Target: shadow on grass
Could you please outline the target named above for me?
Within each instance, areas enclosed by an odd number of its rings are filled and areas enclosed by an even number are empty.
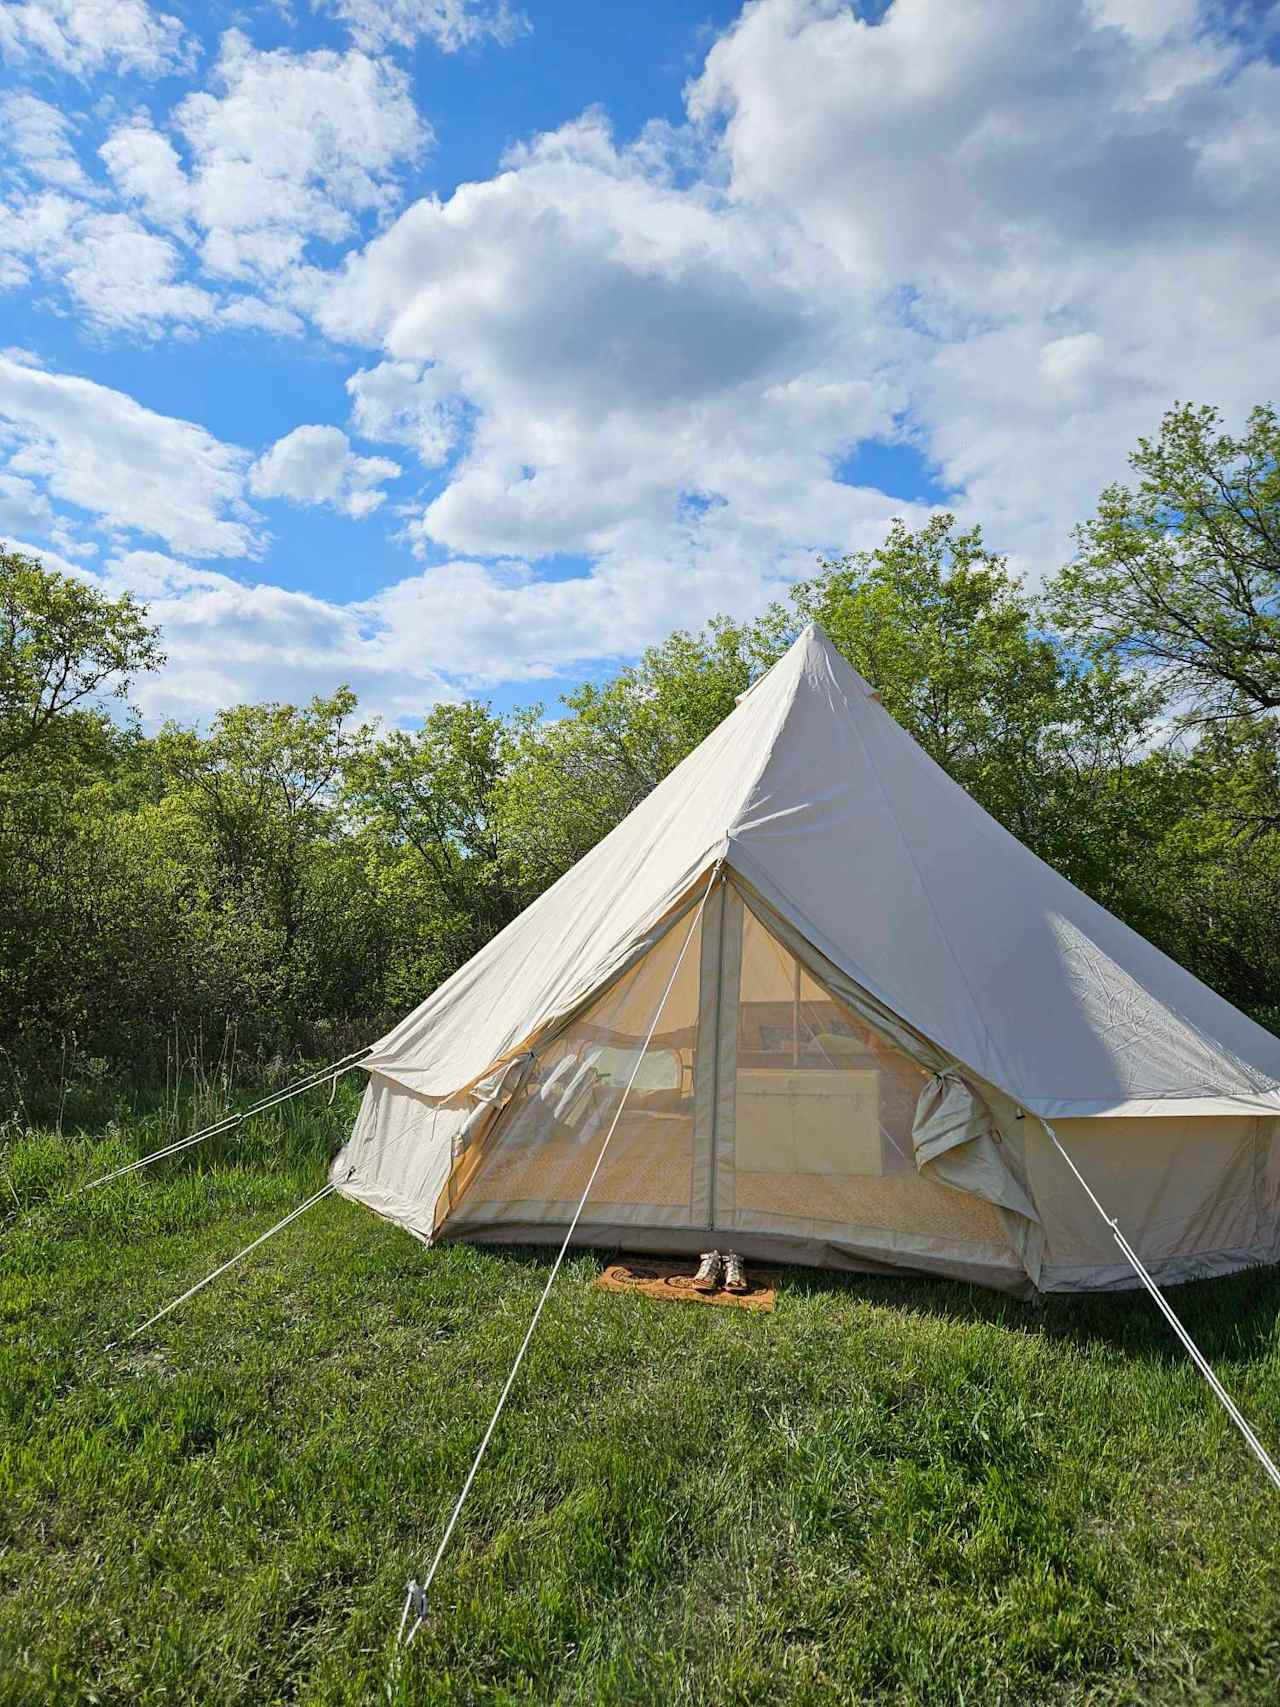
[[[1103,1346],[1140,1362],[1178,1364],[1187,1356],[1143,1289],[1100,1293],[1044,1294],[1027,1301],[944,1277],[863,1275],[770,1262],[781,1274],[777,1308],[784,1311],[787,1298],[839,1296],[877,1308],[929,1316],[958,1325],[989,1325],[1083,1346]],[[1195,1341],[1209,1360],[1250,1360],[1262,1357],[1278,1342],[1277,1325],[1280,1315],[1280,1265],[1257,1266],[1231,1275],[1162,1288]],[[554,1256],[549,1246],[486,1244],[473,1247],[509,1263],[547,1269]],[[632,1255],[624,1247],[573,1247],[571,1261],[592,1260],[599,1268]]]

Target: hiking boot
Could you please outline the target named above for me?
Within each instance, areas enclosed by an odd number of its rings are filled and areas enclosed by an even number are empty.
[[[723,1267],[721,1255],[716,1249],[702,1254],[699,1268],[691,1283],[694,1290],[708,1293],[716,1291],[720,1281]]]
[[[749,1289],[742,1257],[731,1252],[724,1255],[724,1286],[726,1291],[733,1293],[746,1293]]]

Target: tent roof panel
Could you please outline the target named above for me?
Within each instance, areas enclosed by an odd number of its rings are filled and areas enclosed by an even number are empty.
[[[1259,1027],[1031,854],[947,776],[885,711],[866,683],[815,626],[810,628],[713,733],[610,835],[380,1042],[366,1064],[431,1096],[450,1096],[579,1004],[631,955],[721,854],[833,962],[935,1044],[1037,1113],[1151,1112],[1151,1104],[1280,1111],[1280,1040]]]

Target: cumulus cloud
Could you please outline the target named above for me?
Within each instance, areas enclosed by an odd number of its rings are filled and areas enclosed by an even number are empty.
[[[526,15],[508,5],[508,0],[312,0],[317,9],[333,12],[346,24],[359,47],[375,52],[391,47],[411,48],[419,39],[429,39],[447,54],[488,39],[506,45],[531,29]]]
[[[203,267],[214,276],[276,283],[302,263],[306,244],[313,238],[342,243],[357,233],[360,216],[388,211],[399,195],[398,171],[430,141],[430,129],[417,115],[403,71],[361,53],[258,51],[238,29],[224,34],[212,80],[214,89],[190,93],[175,109],[172,126],[188,158],[144,117],[114,130],[101,149],[103,161],[123,198],[153,224],[199,244]]]
[[[871,304],[842,293],[838,306],[804,270],[813,247],[739,214],[702,185],[679,187],[651,137],[630,149],[616,147],[602,114],[593,114],[514,153],[496,179],[462,187],[447,201],[422,199],[364,251],[316,304],[320,320],[334,335],[381,345],[391,359],[349,381],[361,431],[413,435],[420,395],[465,397],[470,427],[463,456],[411,531],[425,551],[536,559],[561,552],[642,563],[686,587],[695,564],[703,575],[715,551],[752,546],[758,562],[811,561],[814,550],[862,538],[870,509],[882,525],[892,508],[833,480],[832,458],[863,435],[892,426],[894,393],[868,340]]]
[[[71,144],[72,126],[68,116],[57,108],[29,93],[14,90],[0,99],[0,137],[6,150],[22,170],[36,180],[80,193],[91,193],[92,188]]]
[[[113,127],[98,151],[108,182],[89,178],[71,143],[71,121],[54,107],[25,92],[5,98],[2,142],[21,168],[7,203],[0,203],[0,285],[22,285],[34,273],[61,292],[99,329],[145,334],[219,326],[295,336],[304,326],[290,298],[312,270],[305,250],[313,239],[342,244],[358,236],[362,219],[386,215],[400,195],[399,173],[430,141],[430,131],[416,113],[403,71],[358,52],[258,52],[239,30],[224,34],[209,88],[188,93],[164,130],[143,113]]]
[[[412,447],[423,465],[431,468],[445,462],[458,440],[460,425],[459,381],[439,365],[389,361],[368,370],[360,370],[345,382],[352,401],[352,424],[362,437],[377,442],[399,443]]]
[[[19,67],[46,62],[61,71],[82,77],[110,68],[153,78],[191,68],[196,53],[178,18],[154,11],[144,0],[8,0],[0,9],[0,57]]]
[[[182,257],[174,244],[124,213],[106,211],[54,191],[46,191],[0,209],[0,251],[18,265],[30,261],[46,278],[59,284],[89,320],[106,329],[151,333],[169,324],[192,325],[211,321],[216,313],[216,299],[199,285],[182,279]]]
[[[363,713],[401,722],[421,718],[433,703],[514,679],[535,686],[589,658],[630,654],[638,637],[655,638],[666,630],[647,613],[652,600],[642,565],[627,575],[576,583],[540,581],[526,564],[499,567],[454,559],[399,581],[368,598],[344,602],[236,577],[157,552],[136,550],[113,553],[98,570],[43,556],[56,567],[82,575],[114,594],[128,589],[144,601],[163,633],[168,663],[160,675],[139,684],[136,695],[150,724],[168,717],[204,721],[226,704],[271,698],[298,701],[347,681],[357,691]],[[742,565],[739,586],[719,585],[720,596],[754,582],[754,571]],[[515,631],[526,636],[511,662],[507,655]],[[613,644],[601,646],[602,633],[611,635]]]
[[[895,0],[874,23],[842,0],[756,0],[714,44],[687,91],[688,123],[652,126],[624,146],[597,112],[513,149],[493,176],[396,212],[405,171],[431,140],[398,67],[372,55],[425,37],[455,47],[486,13],[449,0],[338,0],[357,45],[350,53],[259,52],[236,30],[224,37],[210,87],[183,99],[167,124],[146,116],[113,128],[101,158],[125,212],[85,201],[66,128],[31,108],[23,135],[28,189],[0,236],[0,274],[65,276],[82,311],[105,324],[225,324],[296,334],[304,318],[363,353],[347,384],[350,434],[407,449],[434,474],[406,527],[423,567],[362,606],[324,606],[336,653],[413,692],[423,670],[468,683],[541,676],[637,647],[719,608],[746,614],[825,552],[875,543],[893,513],[919,523],[926,511],[840,477],[866,439],[911,440],[969,520],[1037,575],[1061,562],[1076,521],[1175,397],[1207,398],[1238,417],[1280,362],[1274,283],[1280,264],[1280,69],[1196,0]],[[356,454],[339,425],[311,425],[286,436],[254,465],[253,491],[367,514],[396,465]],[[245,461],[224,445],[227,485],[201,523],[257,532],[238,505]],[[29,468],[11,468],[14,514],[55,489]],[[236,586],[173,582],[170,596],[239,599]],[[352,249],[336,271],[323,266],[331,243]],[[206,550],[151,528],[176,554]]]
[[[438,699],[454,697],[457,691],[429,665],[387,648],[383,624],[360,604],[346,605],[262,582],[247,582],[152,551],[129,551],[113,556],[91,579],[113,594],[128,590],[142,599],[163,633],[167,664],[158,676],[140,684],[136,695],[152,725],[166,718],[206,722],[218,709],[233,704],[270,699],[299,703],[348,681],[360,697],[362,713],[398,720],[421,717]]]
[[[1263,60],[1244,65],[1238,41],[1190,3],[1154,5],[1145,0],[1002,0],[977,6],[942,0],[897,0],[878,25],[823,0],[763,0],[716,43],[689,94],[690,112],[718,142],[734,206],[759,218],[792,225],[823,246],[845,276],[885,293],[888,325],[902,335],[900,371],[912,417],[964,506],[1038,573],[1062,560],[1071,521],[1089,510],[1100,486],[1123,471],[1125,454],[1178,395],[1211,399],[1236,413],[1255,400],[1259,373],[1274,370],[1280,346],[1268,284],[1280,262],[1280,179],[1260,165],[1280,145],[1280,68]]]
[[[249,485],[256,496],[287,498],[306,505],[328,504],[357,520],[378,509],[387,495],[376,488],[401,473],[399,465],[387,458],[355,455],[344,432],[333,426],[305,425],[282,437],[251,467]]]
[[[242,497],[246,454],[221,442],[197,424],[154,413],[123,393],[80,377],[47,371],[9,352],[0,355],[0,448],[10,447],[6,473],[36,487],[51,499],[86,513],[106,530],[158,537],[174,550],[204,557],[257,555],[263,540]]]

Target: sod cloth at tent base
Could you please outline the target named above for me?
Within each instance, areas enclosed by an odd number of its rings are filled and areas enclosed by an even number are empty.
[[[913,1269],[1024,1291],[1129,1286],[1136,1278],[1051,1140],[1048,1124],[1158,1281],[1213,1274],[1280,1257],[1280,1043],[1033,856],[944,774],[893,719],[819,629],[811,626],[714,732],[607,838],[372,1049],[363,1110],[332,1174],[338,1189],[428,1239],[559,1242],[571,1222],[606,1135],[613,1134],[574,1234],[575,1242],[681,1254],[719,1243],[752,1257],[867,1270]]]

